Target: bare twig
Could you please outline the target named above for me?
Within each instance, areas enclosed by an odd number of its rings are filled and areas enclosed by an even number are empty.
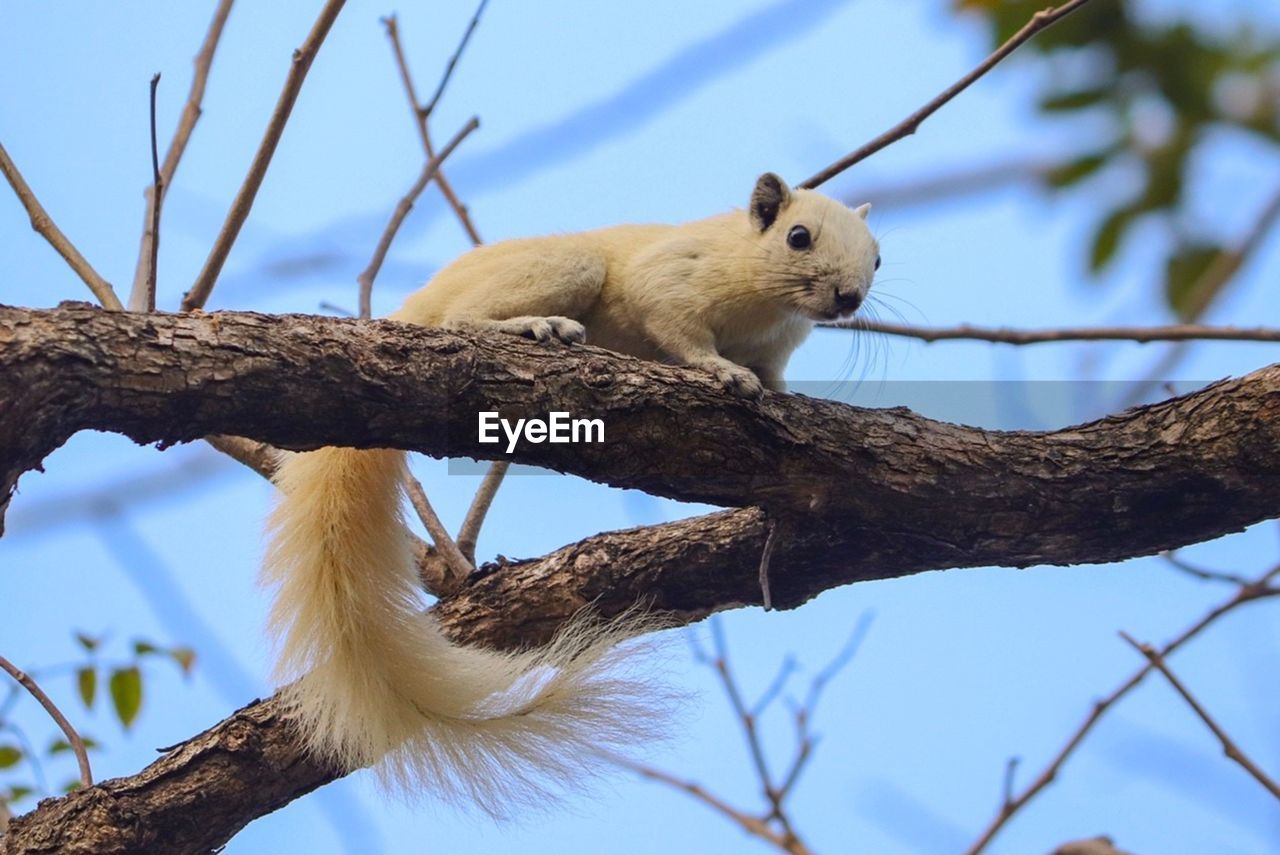
[[[146,191],[146,210],[144,218],[144,230],[129,302],[130,310],[138,310],[144,301],[140,295],[146,287],[145,283],[154,272],[153,258],[156,229],[159,221],[159,209],[172,181],[181,158],[195,126],[201,115],[201,105],[215,51],[234,0],[220,0],[200,50],[195,57],[193,78],[187,100],[160,169],[160,189],[157,196],[154,185]]]
[[[307,74],[326,36],[346,0],[327,0],[302,46],[294,52],[291,67],[273,113],[245,180],[235,198],[202,270],[182,302],[182,311],[202,308],[207,300],[244,223],[248,216]]]
[[[468,134],[478,128],[479,120],[474,116],[446,145],[438,154],[427,162],[418,178],[398,204],[380,238],[369,265],[358,276],[359,290],[359,317],[367,318],[371,317],[371,296],[373,282],[384,260],[397,231],[412,208],[417,198],[435,175],[441,165]]]
[[[856,318],[850,320],[818,324],[823,328],[857,330],[918,339],[927,342],[950,340],[971,340],[1016,345],[1078,341],[1129,341],[1139,343],[1163,341],[1214,340],[1227,341],[1280,342],[1280,329],[1256,327],[1250,328],[1185,324],[1146,327],[1126,326],[1077,327],[1040,330],[1023,330],[1007,328],[986,328],[964,324],[953,327],[926,327]]]
[[[678,778],[666,772],[639,764],[628,759],[618,757],[614,762],[635,772],[645,778],[660,782],[685,793],[729,819],[748,833],[759,838],[792,855],[807,855],[809,851],[800,840],[788,840],[784,833],[777,832],[767,821],[735,808],[717,797],[698,784]]]
[[[116,310],[122,310],[123,306],[110,283],[105,280],[80,253],[63,233],[45,210],[2,145],[0,143],[0,168],[28,214],[33,229],[43,237],[63,258],[72,269],[85,283],[104,308]]]
[[[1125,632],[1120,632],[1121,637],[1143,655],[1166,679],[1220,742],[1226,756],[1241,766],[1276,798],[1280,800],[1280,788],[1241,750],[1167,666],[1161,654],[1149,644],[1140,643]]]
[[[1133,674],[1110,694],[1095,703],[1089,714],[1050,762],[1030,784],[1011,798],[1007,794],[997,814],[975,842],[966,851],[966,855],[975,855],[984,851],[993,839],[1015,814],[1053,782],[1062,766],[1106,712],[1118,701],[1141,682],[1154,667],[1150,662]],[[1271,581],[1280,573],[1280,564],[1259,578],[1242,587],[1230,598],[1211,610],[1160,649],[1160,656],[1167,657],[1225,614],[1246,603],[1278,595],[1280,590],[1270,586]]]
[[[6,657],[0,656],[0,669],[5,671],[31,694],[61,729],[76,756],[79,767],[81,784],[86,787],[93,786],[93,781],[87,751],[83,740],[74,728],[49,697],[30,676],[15,666]]]
[[[150,138],[153,173],[153,182],[149,199],[154,200],[149,204],[151,219],[148,230],[149,236],[149,256],[145,271],[144,287],[140,296],[136,291],[130,295],[130,309],[136,311],[155,311],[158,262],[159,230],[164,184],[161,174],[158,151],[156,124],[156,94],[161,75],[157,72],[151,80],[149,109],[150,119]]]
[[[1181,558],[1176,551],[1160,552],[1160,557],[1164,558],[1174,569],[1203,581],[1212,581],[1228,583],[1239,586],[1247,586],[1251,581],[1237,574],[1212,570],[1195,565]]]
[[[405,478],[405,487],[413,507],[429,533],[435,546],[435,550],[444,563],[444,578],[428,580],[424,579],[430,593],[437,596],[444,596],[457,590],[466,580],[474,568],[472,562],[468,561],[450,535],[431,505],[420,482],[411,476]]]
[[[762,598],[762,606],[765,611],[772,610],[772,603],[769,574],[770,564],[776,545],[779,523],[775,518],[771,518],[768,531],[761,555],[758,571],[758,577]]]
[[[496,461],[491,463],[474,497],[458,533],[457,545],[462,554],[474,567],[475,561],[475,552],[479,534],[491,505],[501,485],[510,466],[508,461]]]
[[[481,16],[489,0],[481,0],[476,9],[457,47],[447,63],[445,71],[430,100],[420,111],[424,121],[430,118],[431,114],[442,96],[445,89],[465,48],[478,24]]]
[[[390,41],[402,82],[426,156],[430,159],[435,157],[435,151],[430,134],[427,116],[418,101],[416,91],[399,36],[397,19],[394,14],[383,19],[383,23]],[[443,170],[437,170],[435,182],[474,245],[478,246],[483,242],[470,217],[468,210],[455,193]],[[465,46],[465,38],[458,50]],[[473,21],[478,18],[479,11]]]
[[[1016,756],[1012,756],[1007,760],[1003,783],[1003,794],[1002,805],[1007,806],[1011,804],[1014,798],[1017,768],[1020,763],[1020,758]]]
[[[855,164],[893,143],[914,133],[925,120],[996,66],[1000,62],[1033,36],[1085,5],[1090,0],[1071,0],[1060,6],[1045,9],[1034,14],[1025,26],[1011,37],[971,72],[892,128],[799,184],[799,188],[816,188]]]
[[[836,656],[819,672],[810,685],[804,706],[793,709],[797,738],[796,752],[785,774],[777,784],[768,767],[757,725],[760,716],[781,693],[796,666],[794,659],[788,655],[777,674],[755,704],[748,707],[729,665],[727,645],[720,620],[713,618],[710,625],[715,656],[703,650],[694,633],[687,634],[695,661],[710,667],[716,673],[747,740],[747,745],[763,791],[766,807],[762,814],[756,815],[734,807],[698,785],[659,770],[637,764],[624,758],[614,757],[615,761],[647,778],[661,782],[692,796],[733,821],[748,832],[793,855],[802,855],[810,851],[798,835],[786,810],[785,803],[818,743],[808,728],[825,685],[850,662],[870,625],[870,613],[860,617],[849,639]]]

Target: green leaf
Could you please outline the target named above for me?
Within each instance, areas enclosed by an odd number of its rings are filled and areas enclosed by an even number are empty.
[[[1166,264],[1165,293],[1168,304],[1182,321],[1186,321],[1199,314],[1208,299],[1212,299],[1213,293],[1205,293],[1207,289],[1217,284],[1204,281],[1204,276],[1217,257],[1224,251],[1221,246],[1199,243],[1191,243],[1179,247],[1169,258]]]
[[[31,786],[15,785],[9,788],[7,792],[6,801],[11,802],[17,802],[33,794],[34,790]]]
[[[1112,260],[1118,250],[1123,233],[1135,215],[1133,209],[1125,207],[1114,211],[1104,219],[1095,235],[1090,255],[1089,268],[1092,273],[1098,273]]]
[[[137,717],[142,703],[142,676],[139,668],[133,666],[114,670],[109,681],[110,694],[118,717],[124,727],[128,729]]]
[[[16,765],[22,760],[24,755],[21,749],[11,745],[0,745],[0,769],[10,768]]]
[[[63,786],[63,793],[70,793],[82,788],[83,784],[79,779],[70,779]]]
[[[100,644],[100,640],[86,634],[79,632],[75,632],[75,638],[84,650],[91,653],[95,651]]]
[[[153,644],[144,640],[135,640],[133,644],[135,655],[140,656],[156,653],[159,649]]]
[[[1079,182],[1091,175],[1104,165],[1108,159],[1108,154],[1097,154],[1082,157],[1067,164],[1054,168],[1047,173],[1046,180],[1049,185],[1056,188],[1064,188]]]
[[[189,647],[174,647],[168,653],[179,666],[185,676],[189,676],[193,669],[196,657],[195,651]]]
[[[87,709],[92,709],[96,698],[97,678],[96,668],[87,666],[76,670],[77,686],[82,701]]]
[[[1112,87],[1083,90],[1047,96],[1039,104],[1040,108],[1047,112],[1057,112],[1081,109],[1098,104],[1108,97],[1114,90]]]
[[[61,738],[56,738],[50,745],[48,752],[50,755],[54,755],[71,751],[72,747],[69,742]]]

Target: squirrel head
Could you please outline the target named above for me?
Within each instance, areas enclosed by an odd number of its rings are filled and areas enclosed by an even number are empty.
[[[868,203],[853,209],[812,190],[792,190],[777,174],[765,173],[755,183],[747,213],[764,262],[757,286],[811,320],[832,320],[852,315],[864,301],[880,263],[879,248],[865,221],[871,207]]]

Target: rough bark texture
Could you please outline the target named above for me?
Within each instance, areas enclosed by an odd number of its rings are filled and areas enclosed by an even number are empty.
[[[1280,372],[1277,365],[1164,403],[1065,430],[1043,433],[991,432],[934,422],[902,410],[866,410],[789,395],[752,402],[728,397],[699,372],[650,364],[587,348],[544,347],[505,337],[463,335],[383,323],[231,313],[193,316],[129,315],[71,306],[49,311],[0,309],[0,493],[78,429],[102,429],[165,444],[223,432],[296,449],[331,444],[404,447],[439,455],[495,456],[494,447],[476,443],[475,413],[488,408],[523,417],[558,410],[605,419],[608,441],[602,445],[522,445],[514,459],[677,498],[743,507],[676,523],[597,535],[536,560],[486,568],[463,591],[437,606],[444,622],[460,640],[499,646],[537,644],[587,602],[610,614],[642,601],[680,623],[760,599],[756,573],[769,516],[783,527],[770,571],[775,603],[792,607],[838,584],[953,567],[1111,561],[1207,539],[1280,514]],[[11,824],[0,852],[203,852],[229,839],[241,826],[337,776],[301,755],[272,700],[256,702],[135,775],[51,801]]]

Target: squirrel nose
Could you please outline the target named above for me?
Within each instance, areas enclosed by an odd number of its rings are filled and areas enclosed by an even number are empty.
[[[855,289],[849,292],[843,292],[837,291],[835,294],[835,302],[837,309],[843,312],[850,312],[854,311],[859,307],[863,300],[863,296],[859,290]]]

